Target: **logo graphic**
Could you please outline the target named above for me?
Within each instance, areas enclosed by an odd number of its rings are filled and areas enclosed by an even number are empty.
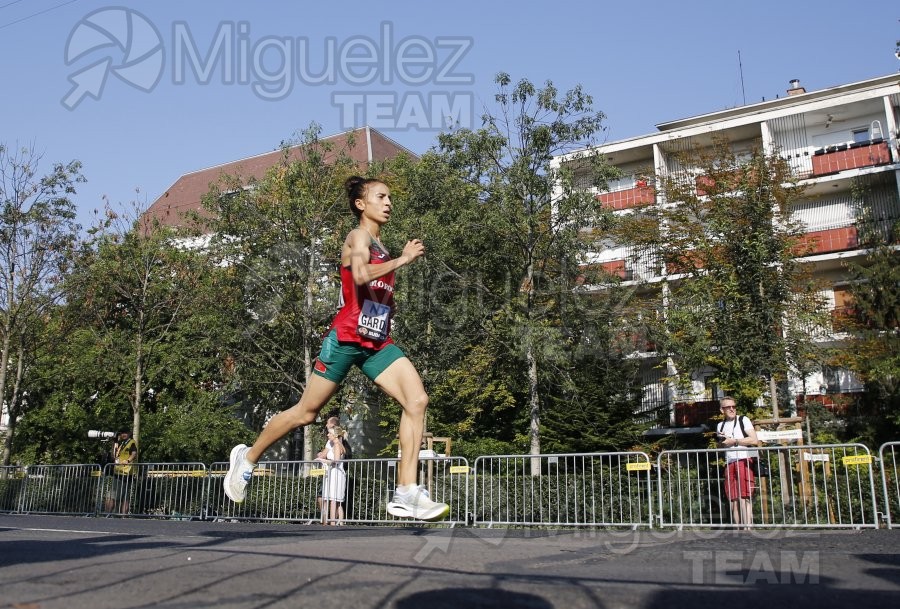
[[[164,67],[164,48],[159,31],[147,18],[138,12],[124,7],[107,7],[88,14],[73,28],[66,45],[65,61],[68,67],[89,53],[117,50],[115,57],[107,55],[70,75],[69,80],[74,86],[60,102],[69,110],[75,109],[87,95],[99,100],[110,72],[126,83],[144,92],[149,92],[159,83]]]

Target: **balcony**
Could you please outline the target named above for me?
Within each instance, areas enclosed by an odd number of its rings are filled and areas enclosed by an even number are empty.
[[[858,327],[859,312],[854,306],[840,306],[831,310],[830,314],[831,318],[832,330],[836,332],[850,332]]]
[[[678,274],[686,274],[705,268],[705,261],[703,253],[693,250],[688,250],[683,252],[678,257],[666,261],[665,266],[667,274],[673,275]],[[718,252],[718,248],[716,248],[715,252]]]
[[[621,279],[627,281],[633,279],[633,274],[631,270],[626,268],[625,260],[613,260],[615,261],[604,262],[599,265],[603,270],[612,275],[617,276]]]
[[[859,245],[858,232],[855,226],[809,232],[802,236],[795,250],[798,256],[807,256],[858,249]]]
[[[812,158],[813,176],[819,176],[837,173],[844,170],[881,165],[892,163],[891,156],[887,142],[872,140],[871,141],[839,145],[817,150]]]
[[[706,424],[714,417],[720,415],[719,404],[719,400],[704,400],[706,401],[680,402],[675,403],[675,426],[680,427],[694,427]]]
[[[825,407],[825,409],[838,416],[846,416],[852,413],[854,407],[858,404],[861,394],[857,392],[844,392],[840,393],[817,394],[811,395],[796,395],[797,415],[801,417],[806,417],[808,408],[808,404],[816,403]]]
[[[728,192],[738,188],[743,177],[742,172],[738,170],[721,172],[715,177],[707,175],[699,175],[694,178],[696,193],[700,197]],[[755,176],[755,171],[749,175]],[[717,179],[720,181],[717,185]]]
[[[655,201],[655,193],[653,189],[645,183],[639,181],[636,186],[629,189],[595,195],[595,200],[599,201],[604,207],[614,210],[620,210],[653,204]]]

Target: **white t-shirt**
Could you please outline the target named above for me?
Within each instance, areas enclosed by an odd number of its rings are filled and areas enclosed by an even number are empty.
[[[750,419],[742,415],[737,415],[734,420],[720,422],[717,427],[717,431],[722,434],[727,438],[733,438],[740,439],[748,437],[750,432],[754,428]],[[729,463],[742,459],[758,457],[758,451],[750,447],[744,446],[740,446],[726,451],[726,462]],[[741,425],[739,421],[742,417],[743,423],[745,433],[742,433]]]

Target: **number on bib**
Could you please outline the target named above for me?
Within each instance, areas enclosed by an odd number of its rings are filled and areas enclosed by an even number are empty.
[[[387,338],[389,321],[391,309],[389,306],[368,300],[364,300],[358,322],[357,333],[362,337],[377,341],[382,341]]]

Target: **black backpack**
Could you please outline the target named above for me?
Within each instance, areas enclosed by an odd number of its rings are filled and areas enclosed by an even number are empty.
[[[747,438],[747,435],[744,426],[743,421],[746,417],[743,415],[738,415],[737,420],[738,418],[738,423],[742,433],[743,437]],[[721,421],[719,429],[719,433],[722,433],[724,430],[724,425],[725,421]]]

